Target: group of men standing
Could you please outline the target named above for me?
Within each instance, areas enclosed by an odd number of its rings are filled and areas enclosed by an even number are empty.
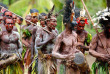
[[[36,9],[30,9],[30,15],[26,15],[25,19],[26,25],[21,25],[23,20],[22,18],[11,12],[7,10],[4,11],[0,17],[0,68],[0,73],[5,74],[21,74],[25,73],[32,74],[79,74],[90,74],[91,69],[90,69],[88,64],[89,64],[86,60],[85,55],[85,51],[89,51],[92,56],[96,57],[96,61],[93,63],[92,68],[92,73],[95,74],[109,74],[109,68],[110,60],[109,62],[110,56],[109,54],[110,52],[109,48],[110,44],[109,45],[110,38],[110,13],[108,8],[108,15],[103,16],[108,20],[104,20],[103,18],[99,19],[99,22],[104,30],[100,33],[96,34],[92,39],[90,34],[85,30],[84,31],[85,24],[88,24],[87,20],[84,16],[80,15],[77,19],[75,16],[74,4],[73,0],[66,0],[65,2],[63,18],[63,23],[65,27],[64,31],[58,35],[58,30],[56,29],[57,23],[57,16],[53,14],[54,6],[53,7],[51,11],[48,14],[44,13],[40,13],[39,15],[39,11]],[[26,72],[26,68],[27,70],[29,72]],[[1,10],[4,8],[0,8]]]

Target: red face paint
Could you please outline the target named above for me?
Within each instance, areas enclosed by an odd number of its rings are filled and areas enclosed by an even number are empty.
[[[52,23],[51,21],[51,25],[54,25],[53,21]]]
[[[42,27],[45,27],[45,23],[46,22],[42,21],[40,22]]]
[[[81,24],[83,23],[78,23],[78,26],[85,26],[85,23]]]
[[[55,30],[55,28],[57,25],[57,20],[55,16],[52,16],[50,20],[47,24],[51,29]]]
[[[6,22],[5,26],[7,31],[10,31],[8,32],[12,31],[14,24],[13,26],[14,23],[12,19],[6,19],[6,21],[4,22]]]

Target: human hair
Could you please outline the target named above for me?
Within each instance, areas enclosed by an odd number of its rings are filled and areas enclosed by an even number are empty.
[[[19,17],[17,17],[21,20],[19,21],[23,21],[23,18]]]
[[[74,2],[72,1],[74,0],[68,0],[64,1],[66,2],[64,9],[64,14],[63,19],[63,23],[70,23],[70,18],[72,11],[71,10],[70,3]]]
[[[108,20],[104,20],[102,17],[99,21],[99,22],[101,25],[104,30],[106,26],[106,25],[110,25],[109,22],[110,24],[110,17],[109,16],[105,16],[105,18]]]
[[[5,16],[5,13],[10,11],[7,10],[5,12],[4,10],[3,16]]]

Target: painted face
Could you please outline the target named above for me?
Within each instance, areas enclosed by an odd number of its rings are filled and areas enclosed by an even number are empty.
[[[10,32],[12,31],[14,25],[14,21],[11,19],[6,19],[5,23],[6,21],[5,26],[7,31]]]
[[[77,29],[79,31],[80,31],[84,30],[85,25],[85,21],[84,20],[80,20],[80,22],[78,22]]]
[[[37,23],[38,21],[38,17],[36,16],[30,16],[33,18],[31,20],[33,23]]]
[[[51,29],[55,30],[55,28],[57,25],[57,19],[55,17],[51,17],[50,21],[48,25]]]
[[[26,24],[30,25],[32,23],[28,22],[29,21],[31,21],[31,16],[28,16],[24,19],[29,20],[25,22],[27,23]]]
[[[22,23],[22,22],[18,16],[17,18],[17,22],[20,26]]]
[[[40,21],[40,25],[43,27],[45,27],[45,22],[46,16],[42,16],[42,19]]]
[[[79,26],[78,24],[77,29],[79,31],[80,31],[84,30],[84,26]]]
[[[15,23],[17,20],[17,16],[13,14],[12,17]]]
[[[12,18],[12,13],[10,12],[5,12],[5,18]]]

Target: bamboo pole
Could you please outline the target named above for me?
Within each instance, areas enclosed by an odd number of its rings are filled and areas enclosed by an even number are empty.
[[[85,4],[83,0],[81,0],[82,3],[85,9],[90,20],[92,24],[93,26],[94,24],[94,22],[93,22],[91,17]],[[110,54],[104,45],[102,40],[96,27],[94,28],[102,44],[102,45],[108,54]]]

